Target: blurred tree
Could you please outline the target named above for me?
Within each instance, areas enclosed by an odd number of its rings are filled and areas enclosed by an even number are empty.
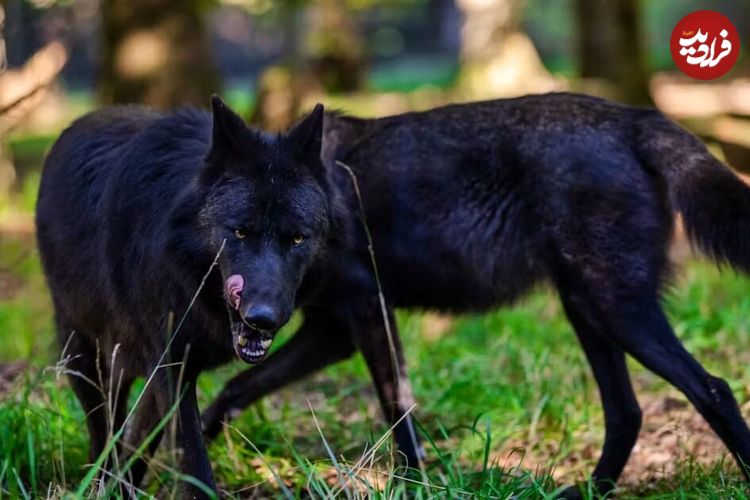
[[[5,27],[6,5],[6,0],[0,0],[0,74],[6,70],[7,64],[7,60],[5,38]]]
[[[464,20],[461,33],[462,39],[462,59],[472,61],[493,58],[509,34],[517,31],[523,12],[524,0],[457,0],[457,5],[461,9]]]
[[[219,83],[218,74],[211,55],[211,49],[203,17],[204,8],[209,2],[202,0],[103,0],[101,5],[102,13],[102,40],[99,82],[99,97],[104,104],[125,103],[142,103],[163,108],[170,108],[185,104],[205,105],[210,94],[218,90]]]
[[[257,85],[257,97],[250,122],[265,130],[278,131],[286,129],[298,118],[304,102],[309,96],[322,94],[323,90],[314,75],[302,65],[291,62],[268,66],[259,75]]]
[[[309,12],[310,23],[305,48],[305,52],[314,72],[326,90],[330,92],[345,92],[358,90],[362,85],[365,76],[366,64],[362,35],[351,8],[343,0],[315,0]]]
[[[522,94],[555,90],[558,85],[543,65],[537,51],[529,37],[520,30],[520,23],[526,2],[522,0],[457,0],[456,5],[462,11],[463,23],[461,30],[461,67],[458,84],[460,98],[473,99]]]
[[[12,162],[8,158],[8,153],[4,138],[5,134],[0,132],[0,195],[5,195],[7,191],[7,187],[11,185],[15,178],[15,169]],[[6,0],[0,0],[0,76],[5,72],[7,65],[5,37],[5,16]],[[7,105],[3,105],[4,109],[0,109],[0,119],[10,109]]]
[[[300,108],[311,95],[326,92],[350,92],[360,89],[364,83],[367,63],[361,31],[354,14],[358,10],[370,7],[381,0],[279,0],[274,6],[274,11],[268,14],[275,16],[284,34],[285,60],[264,70],[259,77],[257,88],[258,97],[251,121],[264,129],[279,130],[287,127],[299,116]],[[299,13],[307,17],[303,27],[297,22]]]
[[[611,97],[632,104],[646,104],[651,102],[648,87],[648,78],[643,51],[643,36],[641,25],[639,0],[577,0],[575,5],[579,37],[579,51],[580,73],[583,78],[593,78],[602,79],[610,88]]]
[[[279,0],[267,14],[282,29],[285,60],[264,69],[259,75],[256,84],[256,101],[250,121],[263,129],[276,131],[285,129],[296,119],[306,93],[320,90],[311,80],[311,75],[305,70],[299,48],[299,30],[298,15],[307,2],[303,0]],[[246,0],[250,5],[255,0]]]

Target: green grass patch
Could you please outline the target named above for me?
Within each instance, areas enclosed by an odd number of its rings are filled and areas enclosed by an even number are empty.
[[[602,436],[602,417],[596,389],[583,355],[553,291],[540,288],[516,306],[487,314],[455,318],[446,331],[433,335],[424,313],[400,312],[397,317],[417,403],[415,415],[427,449],[426,475],[403,478],[384,424],[365,364],[359,355],[252,405],[208,448],[217,479],[232,497],[244,496],[253,485],[269,496],[333,495],[344,491],[353,498],[411,495],[416,498],[453,497],[551,498],[559,486],[549,475],[559,461],[580,453],[582,432]],[[60,370],[54,370],[56,354],[50,305],[33,240],[3,238],[0,242],[0,268],[8,285],[0,294],[0,361],[26,359],[31,367],[0,397],[0,497],[43,497],[76,491],[87,472],[87,436],[82,411]],[[750,397],[750,281],[729,271],[721,273],[703,261],[686,266],[665,295],[665,305],[677,333],[710,371],[727,379],[742,404]],[[744,486],[730,467],[689,463],[681,464],[675,476],[626,490],[620,497],[681,498],[745,498]],[[202,376],[199,381],[200,402],[205,407],[227,379],[246,367],[238,362]],[[641,394],[662,394],[667,385],[635,363],[630,363]],[[160,496],[174,486],[177,475],[167,467],[152,477],[146,492]],[[597,454],[581,459],[581,477],[592,468]],[[379,443],[363,471],[353,466]],[[274,348],[290,337],[300,318],[295,318]],[[84,483],[85,494],[95,495],[95,483]],[[502,468],[498,464],[511,452],[515,457]],[[169,457],[162,454],[156,458],[167,463]],[[524,449],[509,451],[519,442]]]

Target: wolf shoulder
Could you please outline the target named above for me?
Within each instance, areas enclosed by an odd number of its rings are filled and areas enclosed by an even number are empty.
[[[45,163],[45,174],[57,170],[65,170],[68,174],[80,169],[114,170],[119,166],[131,170],[144,170],[157,168],[167,160],[185,159],[191,156],[201,157],[209,147],[211,120],[209,113],[192,108],[186,108],[166,114],[144,106],[129,105],[103,108],[78,118],[63,132],[52,148]]]

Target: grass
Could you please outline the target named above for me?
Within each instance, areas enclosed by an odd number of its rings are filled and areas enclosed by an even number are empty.
[[[415,414],[429,451],[425,485],[409,483],[369,471],[345,488],[353,496],[412,494],[418,496],[471,496],[535,498],[552,493],[557,485],[549,475],[556,462],[580,453],[582,431],[599,435],[603,424],[596,391],[575,338],[551,292],[540,289],[516,307],[484,315],[457,318],[441,332],[430,315],[402,312],[397,316],[418,404]],[[272,495],[283,493],[280,483],[294,496],[308,493],[325,497],[341,485],[330,453],[343,471],[386,434],[363,361],[357,356],[301,383],[281,391],[246,410],[209,449],[217,479],[224,489],[237,495],[253,484]],[[0,484],[7,495],[33,497],[74,491],[85,474],[87,441],[82,412],[63,377],[52,368],[56,362],[49,305],[32,240],[2,239],[0,263],[17,281],[14,292],[0,300],[0,357],[5,360],[26,359],[31,365],[0,400]],[[689,265],[667,297],[668,310],[679,335],[710,370],[729,379],[740,402],[747,402],[750,385],[750,301],[748,280],[730,273],[720,274],[704,262]],[[732,468],[685,464],[675,476],[664,478],[648,489],[652,498],[685,497],[743,498],[744,490]],[[234,363],[203,376],[199,382],[201,401],[205,406],[227,378],[245,367]],[[666,384],[634,365],[635,376],[640,392],[662,394]],[[388,438],[373,459],[375,470],[397,475]],[[159,479],[151,481],[152,495],[175,479],[173,471],[163,467]],[[496,465],[512,453],[513,442],[526,447],[516,452],[516,467],[502,469]],[[584,477],[595,459],[596,452],[567,477]],[[546,461],[527,460],[535,455],[544,456]],[[551,455],[545,450],[551,446],[557,450]]]
[[[581,351],[552,291],[540,288],[515,307],[481,315],[447,319],[417,312],[400,312],[397,317],[417,404],[414,414],[427,449],[426,475],[405,474],[399,467],[364,363],[358,355],[302,382],[282,390],[247,409],[208,449],[217,480],[230,497],[246,497],[253,486],[265,496],[313,496],[449,498],[457,497],[550,498],[562,484],[584,479],[592,468],[601,445],[603,424],[597,392]],[[102,493],[90,479],[84,416],[57,362],[49,301],[32,236],[0,232],[0,363],[24,359],[29,366],[11,385],[0,383],[0,498],[32,497],[95,496]],[[742,405],[750,400],[750,280],[729,272],[721,273],[705,262],[692,262],[683,268],[664,300],[677,334],[709,370],[727,379]],[[734,467],[717,452],[715,464],[692,460],[690,454],[681,454],[673,472],[628,480],[619,497],[680,498],[747,498],[747,492]],[[155,457],[146,493],[161,496],[172,489],[179,476],[169,467],[170,457],[162,452]],[[200,406],[205,407],[227,379],[246,367],[237,361],[199,378]],[[632,363],[633,377],[642,400],[678,396],[661,380]],[[0,201],[0,215],[32,211],[38,174],[31,172],[16,196]],[[275,348],[290,337],[297,320],[281,333]]]

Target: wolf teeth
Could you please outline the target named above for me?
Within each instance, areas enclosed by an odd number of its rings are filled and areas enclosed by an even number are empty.
[[[273,340],[267,339],[259,341],[261,346],[262,346],[264,350],[269,348]]]
[[[247,345],[248,341],[249,340],[245,337],[240,335],[237,340],[238,345],[243,346]]]

